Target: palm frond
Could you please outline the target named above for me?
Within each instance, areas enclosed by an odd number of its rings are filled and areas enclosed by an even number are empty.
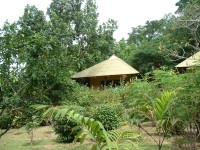
[[[129,150],[135,148],[133,149],[137,149],[138,147],[137,143],[140,141],[140,136],[139,134],[134,132],[134,131],[118,130],[110,130],[112,131],[108,131],[109,135],[109,137],[114,144],[115,142],[114,146],[115,144],[116,149],[120,149],[120,150],[124,149],[125,150]]]

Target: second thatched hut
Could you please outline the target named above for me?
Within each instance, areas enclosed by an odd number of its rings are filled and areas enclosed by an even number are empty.
[[[189,68],[193,67],[194,66],[200,66],[200,51],[196,53],[183,61],[177,65],[175,66],[178,70],[180,72],[184,72]]]

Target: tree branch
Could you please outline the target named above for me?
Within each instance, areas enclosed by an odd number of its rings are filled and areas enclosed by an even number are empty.
[[[155,139],[146,129],[141,126],[141,124],[138,124],[138,127],[143,130],[146,134],[150,136],[157,145],[159,145],[159,144]]]
[[[8,126],[5,130],[5,132],[4,130],[1,134],[0,132],[0,140],[1,138],[4,134],[5,134],[10,130],[12,126]]]
[[[183,47],[180,45],[178,45],[179,47],[182,51],[182,55],[179,55],[178,52],[172,49],[166,48],[165,46],[161,45],[162,50],[165,51],[167,57],[168,56],[170,60],[171,61],[177,61],[181,59],[186,59],[185,55],[185,51]],[[173,59],[172,59],[169,57],[173,57]]]

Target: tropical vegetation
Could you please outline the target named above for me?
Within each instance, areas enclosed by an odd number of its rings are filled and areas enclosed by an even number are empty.
[[[50,124],[58,136],[58,141],[63,142],[79,142],[82,144],[89,139],[91,143],[89,147],[94,150],[99,149],[139,149],[144,133],[154,141],[158,149],[162,149],[164,141],[170,137],[175,137],[174,142],[171,143],[171,147],[175,149],[196,149],[200,136],[200,67],[189,67],[185,73],[179,73],[174,66],[193,54],[200,50],[200,26],[199,22],[200,18],[200,5],[198,0],[179,0],[176,5],[178,6],[176,15],[168,14],[159,20],[147,21],[145,25],[131,28],[128,39],[115,40],[113,35],[117,27],[117,22],[111,19],[104,23],[99,24],[98,19],[97,6],[94,0],[52,0],[46,14],[34,6],[27,5],[24,10],[24,14],[14,23],[5,22],[0,32],[0,138],[4,136],[11,129],[25,127],[26,131],[30,135],[31,143],[34,144],[33,134],[35,129],[41,126]],[[103,90],[90,88],[84,85],[80,85],[70,78],[75,73],[108,58],[114,53],[136,69],[141,73],[141,78],[133,79],[129,85],[125,85],[122,81],[120,86],[113,88],[110,85]],[[155,129],[157,138],[149,132],[145,125],[148,121]],[[131,129],[123,129],[123,125],[136,126],[140,129],[141,133]]]

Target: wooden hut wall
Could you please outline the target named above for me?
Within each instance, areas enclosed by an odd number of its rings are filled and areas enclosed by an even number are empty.
[[[123,76],[122,75],[114,75],[112,76],[106,76],[92,77],[90,79],[90,87],[97,88],[102,88],[101,86],[102,82],[107,82],[105,81],[109,82],[107,81],[111,82],[109,81],[114,81],[118,80],[119,81],[123,79]],[[130,82],[130,80],[133,75],[126,75],[124,76],[125,78],[125,82]]]

